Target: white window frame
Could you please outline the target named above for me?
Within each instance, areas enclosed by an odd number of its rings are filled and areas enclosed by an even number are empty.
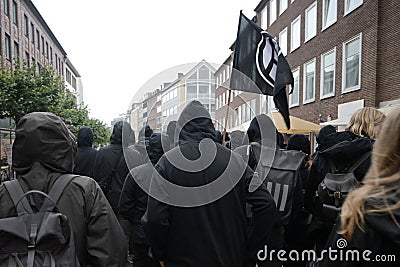
[[[283,29],[279,34],[279,45],[284,56],[286,56],[288,52],[288,34],[287,27]],[[283,33],[284,34],[286,34],[286,40],[285,45],[286,46],[282,46],[282,41],[281,41]],[[284,51],[282,48],[283,47],[286,49]]]
[[[268,10],[267,5],[266,5],[263,10],[262,9],[260,16],[261,14],[261,28],[265,30],[268,28]]]
[[[330,97],[335,96],[335,90],[336,82],[335,84],[336,76],[336,47],[332,49],[321,55],[321,64],[320,83],[320,99],[325,99]],[[330,53],[334,53],[334,59],[333,66],[334,64],[333,81],[333,92],[323,95],[324,79],[324,57]]]
[[[349,1],[353,1],[351,0],[344,0],[344,16],[345,16],[357,9],[361,6],[362,6],[364,1],[362,0],[360,0],[360,3],[356,6],[355,6],[351,9],[349,9],[348,4]]]
[[[301,15],[298,16],[298,17],[291,22],[291,34],[290,39],[291,37],[290,46],[290,51],[292,52],[299,48],[301,45]],[[295,43],[293,43],[294,37],[293,39],[294,33],[294,25],[298,20],[299,25],[298,29],[299,31],[298,33],[299,41],[297,46],[292,45]]]
[[[289,108],[290,108],[294,107],[299,106],[300,98],[300,67],[298,67],[293,70],[293,73],[298,72],[298,76],[297,74],[298,80],[298,86],[297,90],[298,90],[297,98],[297,102],[294,102],[293,99],[293,94],[289,95]],[[294,88],[293,89],[294,91]]]
[[[317,32],[317,24],[318,12],[317,1],[314,1],[305,11],[305,29],[304,33],[305,37],[305,43],[312,39],[316,36]],[[315,8],[316,12],[315,21],[315,34],[308,36],[308,30],[307,26],[308,22],[308,18],[307,13],[314,8]]]
[[[279,0],[279,16],[283,14],[282,13],[286,10],[287,10],[288,6],[288,0]],[[284,3],[286,3],[286,7],[284,8],[282,8],[282,3],[286,2]]]
[[[327,24],[325,24],[325,15],[326,17],[325,9],[326,1],[328,0],[323,0],[322,3],[322,31],[323,31],[331,26],[336,23],[337,19],[337,0],[329,0],[331,1],[335,1],[334,6],[334,11],[333,9],[334,16],[334,20],[331,22]]]
[[[315,93],[316,73],[316,58],[313,58],[313,59],[305,63],[304,62],[303,69],[303,104],[306,104],[311,103],[315,101]],[[313,94],[313,98],[306,100],[306,96],[307,80],[307,76],[306,78],[307,72],[307,65],[312,64],[310,63],[314,63],[314,78],[313,89],[314,87]]]
[[[361,33],[343,43],[342,52],[343,50],[342,61],[342,94],[345,93],[356,91],[361,89],[361,82],[362,74],[361,76],[362,56],[362,33]],[[360,39],[359,54],[359,76],[358,85],[349,88],[345,88],[346,74],[346,44],[347,44],[353,41],[358,38]]]
[[[271,25],[277,18],[277,0],[270,0],[269,17],[270,18],[269,25]]]

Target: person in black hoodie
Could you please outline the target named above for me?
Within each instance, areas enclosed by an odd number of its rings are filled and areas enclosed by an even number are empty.
[[[357,250],[360,254],[360,261],[354,261],[347,259],[343,261],[334,261],[328,258],[324,258],[324,261],[320,263],[320,266],[344,266],[348,267],[357,266],[399,266],[400,254],[400,195],[399,191],[400,177],[400,107],[390,113],[383,124],[381,132],[373,149],[371,162],[371,166],[363,181],[363,185],[349,194],[344,202],[340,219],[335,231],[331,236],[327,245],[335,249],[342,249],[345,256],[350,250]],[[366,257],[362,257],[362,253],[367,250],[372,251]],[[390,254],[392,259],[388,261]],[[383,261],[386,257],[387,261]]]
[[[97,150],[92,147],[93,143],[93,133],[91,128],[83,126],[85,127],[80,128],[78,132],[77,143],[78,147],[77,152],[75,158],[75,162],[74,173],[77,174],[86,176],[93,177],[94,162],[96,158]]]
[[[210,115],[203,105],[197,101],[192,101],[185,107],[180,116],[177,125],[179,141],[179,145],[162,156],[156,166],[157,173],[161,176],[154,175],[150,188],[158,186],[161,190],[159,195],[154,195],[152,191],[148,201],[147,213],[143,218],[145,234],[150,244],[153,256],[161,262],[162,266],[175,267],[189,266],[194,267],[216,267],[227,266],[232,267],[255,266],[257,252],[264,247],[277,217],[277,211],[271,195],[263,184],[250,193],[248,187],[253,176],[253,172],[239,156],[216,142],[215,130]],[[251,204],[254,217],[254,226],[252,234],[247,232],[245,213],[245,203]],[[181,187],[176,191],[162,190],[169,182]],[[215,192],[228,185],[230,189],[225,192]],[[209,156],[212,150],[216,153],[210,160]],[[217,188],[209,185],[214,182],[218,182]],[[187,165],[182,163],[186,160]],[[179,157],[181,152],[183,157]]]
[[[326,149],[318,152],[313,160],[305,196],[305,208],[314,214],[313,221],[310,228],[311,234],[314,238],[316,243],[317,252],[321,251],[332,229],[333,224],[324,218],[321,213],[322,208],[322,204],[316,195],[319,185],[322,181],[327,173],[332,171],[329,161],[333,161],[338,171],[344,171],[351,167],[356,162],[365,154],[371,152],[374,140],[379,133],[379,128],[385,117],[383,113],[371,107],[366,107],[353,114],[347,127],[345,132],[333,133],[327,136],[326,140],[330,145],[326,146]],[[370,165],[370,156],[353,172],[358,181],[362,181]]]
[[[153,133],[149,139],[147,147],[147,151],[150,162],[146,163],[135,168],[131,169],[126,179],[121,193],[121,197],[119,203],[119,211],[121,216],[131,222],[134,228],[133,247],[133,262],[135,267],[155,267],[159,266],[159,262],[148,255],[149,251],[149,246],[145,236],[141,222],[141,218],[145,213],[147,206],[147,202],[149,189],[152,176],[155,170],[153,166],[157,163],[160,158],[164,153],[163,148],[163,139],[168,138],[165,134],[157,133]]]

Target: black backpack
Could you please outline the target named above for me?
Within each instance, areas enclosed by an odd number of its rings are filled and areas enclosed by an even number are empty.
[[[371,152],[367,152],[358,160],[351,166],[346,170],[342,171],[338,171],[333,161],[329,158],[330,172],[326,174],[323,180],[318,187],[318,197],[320,204],[319,210],[320,219],[325,222],[334,223],[341,210],[341,207],[350,191],[360,186],[360,182],[355,178],[354,171],[370,156]]]
[[[250,152],[254,158],[256,165],[254,171],[263,182],[274,199],[278,211],[280,215],[281,222],[285,225],[288,224],[291,216],[295,190],[296,190],[296,185],[298,180],[301,167],[304,162],[305,154],[299,151],[291,150],[276,149],[266,146],[262,146],[258,143],[255,142],[250,144]]]
[[[18,216],[0,219],[0,267],[29,267],[44,266],[48,267],[65,266],[80,266],[75,249],[73,234],[67,217],[57,211],[56,205],[65,188],[77,175],[62,175],[56,181],[48,194],[37,190],[32,190],[25,193],[17,179],[4,184],[15,206]],[[28,196],[33,194],[39,194],[45,197],[40,212],[34,213],[28,201]]]

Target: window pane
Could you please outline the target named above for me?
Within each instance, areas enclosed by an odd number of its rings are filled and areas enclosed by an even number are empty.
[[[267,29],[267,22],[268,18],[267,5],[261,12],[261,25],[262,29]]]
[[[287,9],[288,5],[288,0],[280,0],[280,5],[279,14],[281,14]]]
[[[276,0],[271,0],[270,3],[270,25],[276,20],[277,12],[276,8],[277,10]]]
[[[315,71],[315,62],[310,62],[312,63],[307,64],[305,69],[306,73],[305,86],[305,101],[312,100],[314,97],[314,89]]]
[[[333,51],[323,56],[323,76],[322,87],[323,85],[322,92],[322,96],[328,95],[333,93],[334,91],[334,85],[335,57],[335,52]]]
[[[297,20],[292,23],[291,40],[291,49],[292,51],[300,46],[300,18],[297,19]]]
[[[297,70],[293,72],[294,84],[293,88],[292,93],[290,96],[290,104],[293,105],[298,104],[299,100],[299,70]]]
[[[280,33],[279,38],[279,45],[284,56],[288,55],[287,54],[287,31],[286,29]]]
[[[323,26],[326,27],[333,24],[335,21],[336,23],[337,11],[337,7],[336,9],[337,4],[337,0],[324,0],[324,8],[323,13],[324,11],[324,17]]]
[[[307,40],[315,36],[316,34],[317,15],[317,11],[316,4],[315,4],[306,11],[306,20],[305,39]]]
[[[345,49],[346,60],[345,62],[346,66],[345,81],[345,88],[349,88],[360,85],[359,84],[359,80],[360,72],[359,74],[360,60],[360,56],[359,58],[360,50],[360,38],[358,38],[346,44]]]
[[[199,69],[199,79],[207,79],[208,81],[209,77],[209,71],[207,67],[203,66]]]

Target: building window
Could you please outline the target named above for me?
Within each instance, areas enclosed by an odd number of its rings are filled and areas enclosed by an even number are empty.
[[[298,48],[300,47],[300,35],[301,37],[300,30],[301,20],[301,16],[298,16],[291,24],[291,50],[292,52]]]
[[[45,37],[41,36],[41,45],[42,51],[41,51],[44,56],[45,51],[45,47],[44,38]]]
[[[363,4],[363,0],[344,0],[345,2],[344,16],[356,9]]]
[[[287,9],[288,5],[288,0],[279,0],[279,15],[280,15]]]
[[[268,24],[268,9],[266,5],[265,7],[261,12],[261,28],[265,30],[266,28],[267,30]]]
[[[38,30],[36,30],[37,44],[36,42],[37,48],[40,52],[40,34]]]
[[[313,60],[305,64],[304,65],[304,86],[303,99],[303,103],[306,104],[314,101],[315,99],[315,59],[313,59]]]
[[[326,29],[337,21],[337,0],[323,0],[322,9],[323,7],[322,20],[322,30]]]
[[[4,0],[3,2],[4,6],[4,14],[8,16],[9,14],[9,1],[8,0]]]
[[[49,46],[47,41],[46,43],[46,57],[48,60],[49,56]]]
[[[317,24],[317,2],[315,2],[307,8],[305,12],[305,42],[309,41],[311,39],[316,36]]]
[[[31,41],[33,45],[35,42],[35,32],[34,25],[35,24],[31,23]]]
[[[18,60],[19,62],[19,47],[18,43],[14,42],[14,60]]]
[[[273,96],[268,96],[268,113],[270,113],[275,110],[276,110],[275,104],[273,100]]]
[[[10,36],[7,34],[5,34],[5,56],[7,60],[11,60],[11,45]]]
[[[277,5],[276,1],[278,0],[270,0],[270,21],[269,25],[270,25],[276,20],[277,14]]]
[[[25,52],[25,59],[24,59],[26,66],[26,68],[29,68],[30,66],[30,56],[28,52]]]
[[[286,56],[287,54],[287,28],[285,28],[281,33],[280,31],[279,38],[279,45],[283,55]]]
[[[17,4],[14,0],[12,6],[13,22],[14,24],[18,25],[18,13]]]
[[[298,106],[299,104],[299,68],[298,68],[293,71],[294,84],[292,92],[289,97],[289,106],[291,107]]]
[[[335,73],[336,53],[336,49],[334,49],[326,53],[321,56],[321,72],[320,93],[320,97],[321,99],[329,97],[334,96],[335,92]]]
[[[76,90],[77,89],[76,86],[76,79],[73,75],[72,78],[72,87]]]
[[[51,46],[50,48],[50,60],[52,66],[53,64],[53,51]]]
[[[343,44],[343,70],[342,91],[345,92],[356,90],[360,88],[361,70],[361,49],[362,47],[361,34],[356,37]]]
[[[24,13],[24,15],[23,19],[24,17],[23,31],[25,36],[29,37],[29,31],[28,27],[29,29],[28,18]]]

